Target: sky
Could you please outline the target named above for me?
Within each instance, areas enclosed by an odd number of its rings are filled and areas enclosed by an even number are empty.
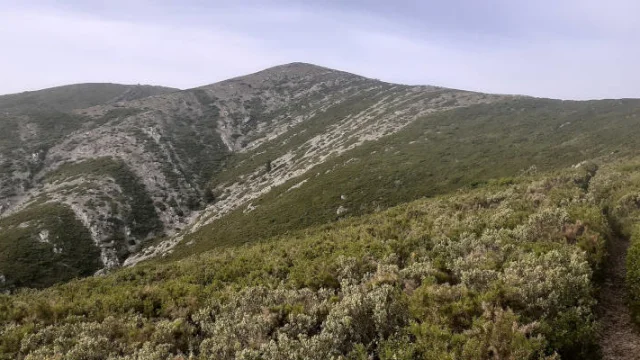
[[[373,0],[239,0],[235,1],[195,0],[117,0],[103,1],[81,0],[0,0],[0,94],[33,90],[66,84],[88,82],[140,83],[186,88],[195,87],[254,72],[273,66],[293,62],[305,62],[346,71],[394,83],[432,85],[493,93],[507,93],[566,99],[586,99],[640,97],[640,2],[636,0],[449,0],[445,1]]]

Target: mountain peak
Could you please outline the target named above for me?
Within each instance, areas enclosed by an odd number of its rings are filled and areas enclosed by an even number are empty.
[[[240,83],[250,86],[273,85],[280,82],[294,80],[299,80],[312,81],[327,77],[360,80],[365,80],[366,78],[361,76],[329,68],[307,63],[299,62],[292,62],[267,68],[257,72],[233,78],[216,83],[203,86],[200,88],[216,88],[221,86],[225,87],[234,83]]]
[[[280,72],[292,74],[305,74],[316,73],[335,72],[339,72],[336,70],[321,66],[308,63],[298,62],[291,62],[293,63],[284,64],[271,67],[261,71],[262,72]]]

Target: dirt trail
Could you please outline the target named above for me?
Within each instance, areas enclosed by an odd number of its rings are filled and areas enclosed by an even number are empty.
[[[605,271],[605,280],[602,286],[598,309],[601,324],[600,343],[604,360],[622,359],[620,360],[640,360],[640,333],[631,321],[630,313],[626,303],[625,278],[625,256],[629,244],[627,239],[618,238],[611,241],[609,248],[610,257],[608,265]]]

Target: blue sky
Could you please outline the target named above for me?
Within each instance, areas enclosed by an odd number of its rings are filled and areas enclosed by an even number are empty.
[[[640,97],[640,20],[640,2],[633,0],[596,1],[592,0],[488,0],[410,1],[352,0],[299,1],[289,0],[212,1],[194,0],[28,1],[0,0],[0,94],[81,82],[147,83],[185,88],[198,86],[257,71],[270,66],[297,61],[313,63],[391,82],[436,85],[495,93],[512,93],[570,99]]]

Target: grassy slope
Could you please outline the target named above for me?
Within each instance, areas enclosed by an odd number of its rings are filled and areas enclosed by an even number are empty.
[[[55,204],[43,204],[32,206],[18,213],[0,220],[0,274],[4,274],[4,281],[0,285],[0,290],[17,288],[26,286],[40,288],[49,286],[56,283],[90,275],[101,268],[100,251],[94,244],[88,231],[69,208],[63,205]],[[40,233],[47,233],[47,242],[41,241]]]
[[[248,214],[243,213],[243,207],[191,235],[182,244],[195,240],[195,244],[189,246],[179,245],[172,259],[220,246],[239,244],[338,219],[337,210],[340,205],[349,209],[347,214],[356,215],[368,213],[414,199],[443,193],[466,186],[475,186],[490,179],[513,176],[534,166],[540,171],[565,167],[585,160],[616,153],[620,155],[631,153],[639,146],[640,128],[636,125],[640,118],[640,100],[613,100],[578,102],[525,98],[521,98],[488,105],[477,105],[432,115],[412,124],[397,134],[361,146],[311,170],[309,174],[284,184],[252,203],[257,208]],[[308,179],[299,189],[287,191],[292,185]],[[264,155],[255,163],[260,164]]]
[[[585,190],[591,176],[586,167],[547,177],[513,179],[512,184],[494,182],[466,192],[413,202],[376,214],[344,220],[253,245],[212,252],[165,264],[146,264],[102,277],[75,281],[39,292],[27,291],[0,298],[0,354],[6,358],[20,358],[30,353],[38,359],[63,354],[85,359],[130,355],[146,359],[162,359],[190,353],[201,358],[326,358],[332,356],[395,358],[480,359],[488,357],[535,359],[559,351],[564,359],[583,358],[594,355],[593,288],[589,279],[602,262],[604,245],[611,232],[599,208]]]

